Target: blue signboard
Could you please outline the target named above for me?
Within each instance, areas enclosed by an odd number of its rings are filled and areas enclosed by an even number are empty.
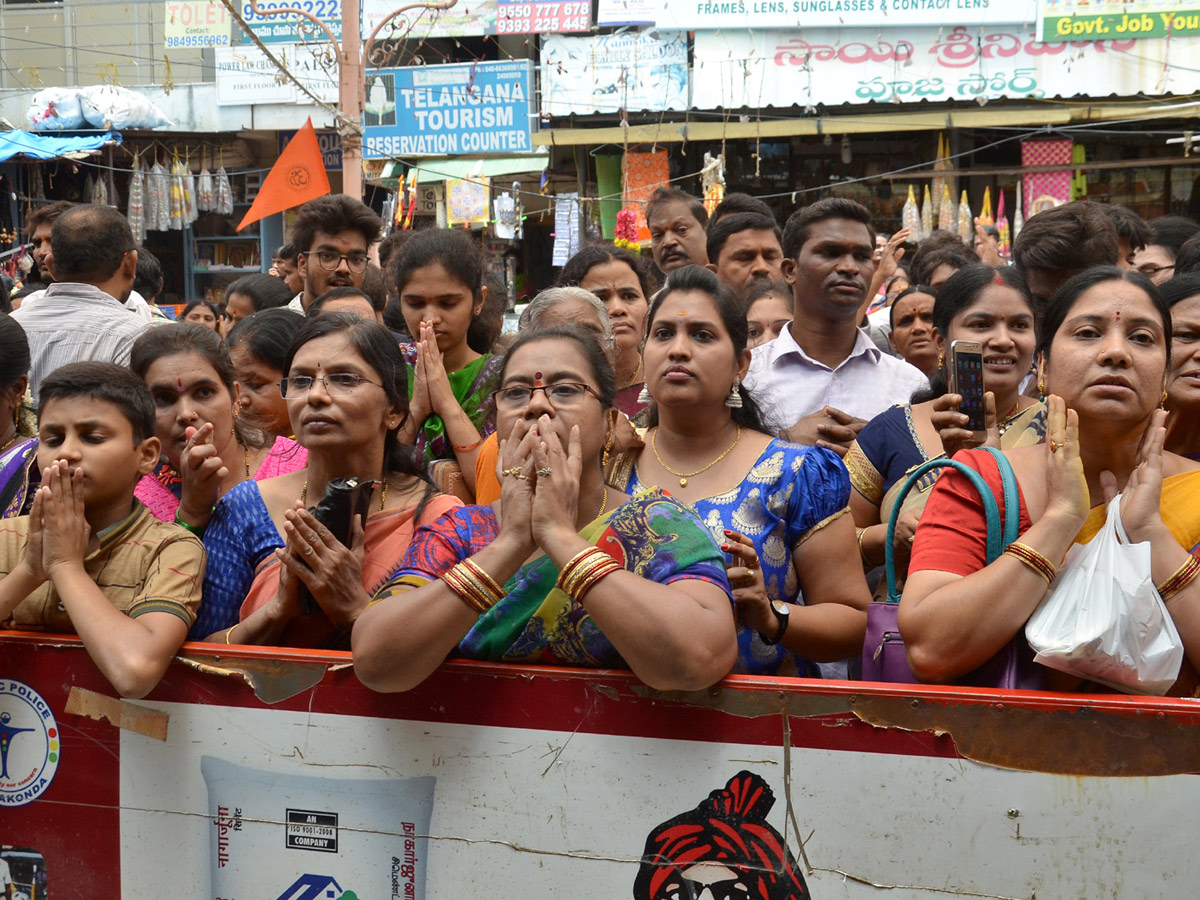
[[[322,155],[325,169],[329,171],[340,171],[343,165],[342,156],[341,137],[336,131],[317,131],[316,135]],[[293,130],[277,131],[278,152],[281,153],[297,132]]]
[[[367,79],[363,145],[364,157],[370,159],[440,156],[508,155],[532,152],[532,60],[501,61],[373,70]]]

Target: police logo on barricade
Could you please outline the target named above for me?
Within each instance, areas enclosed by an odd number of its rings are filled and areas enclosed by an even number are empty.
[[[24,683],[0,678],[0,807],[23,806],[37,799],[52,783],[61,755],[61,740],[57,724],[49,705],[38,692]]]

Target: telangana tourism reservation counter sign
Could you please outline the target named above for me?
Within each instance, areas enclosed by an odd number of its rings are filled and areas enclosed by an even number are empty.
[[[531,127],[532,107],[532,62],[530,59],[374,70],[368,77],[364,121],[364,157],[373,159],[409,156],[515,154],[532,152]]]

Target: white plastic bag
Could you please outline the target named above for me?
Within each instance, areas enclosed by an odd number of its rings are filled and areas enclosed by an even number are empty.
[[[64,88],[54,87],[44,89],[34,94],[27,112],[27,120],[32,131],[47,132],[81,129],[86,125],[78,90],[74,88]]]
[[[1045,598],[1026,624],[1025,635],[1040,664],[1094,681],[1124,692],[1163,695],[1177,680],[1183,657],[1183,644],[1152,580],[1150,542],[1130,543],[1121,522],[1119,494],[1107,507],[1105,524],[1088,545],[1074,544]]]

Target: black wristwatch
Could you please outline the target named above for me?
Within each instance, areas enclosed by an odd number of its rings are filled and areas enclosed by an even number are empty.
[[[776,645],[781,641],[788,627],[790,616],[790,605],[784,601],[772,600],[770,604],[777,621],[777,627],[775,633],[769,637],[760,632],[760,636],[767,645]]]

